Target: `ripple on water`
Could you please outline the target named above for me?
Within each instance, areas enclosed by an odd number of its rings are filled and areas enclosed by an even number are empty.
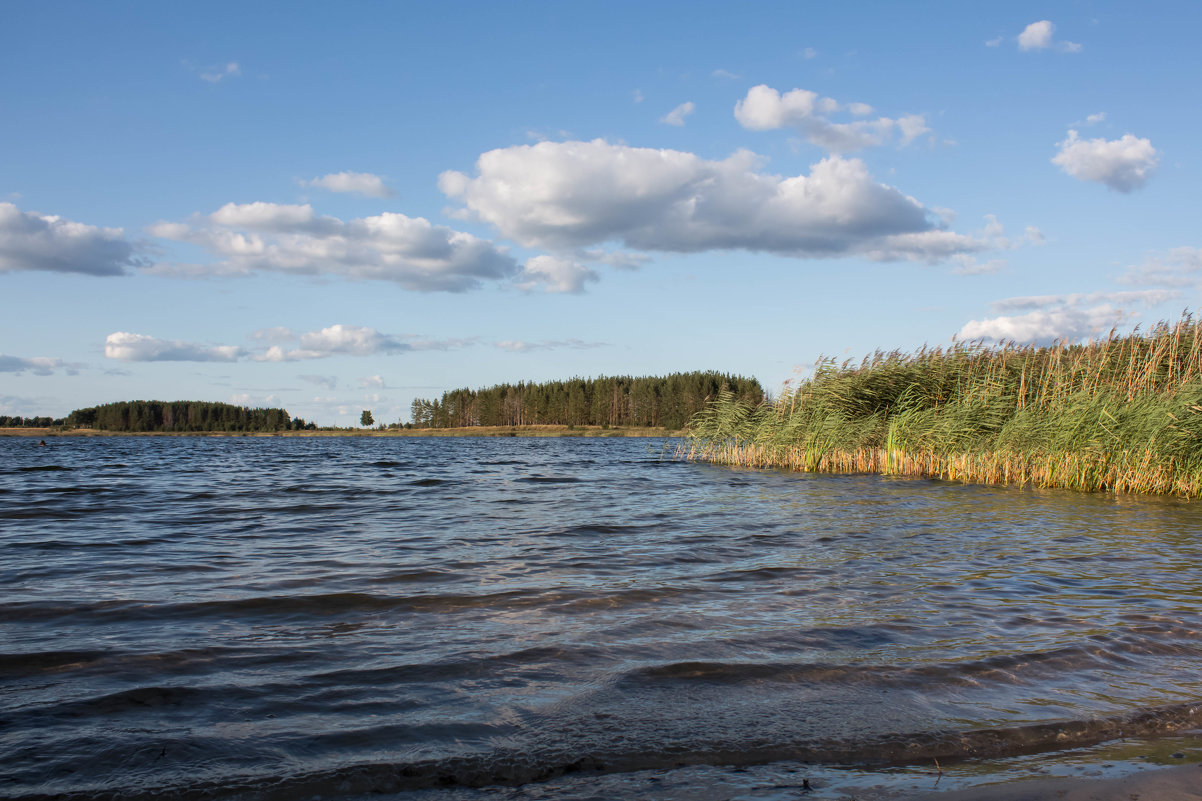
[[[6,793],[88,797],[353,795],[535,781],[585,770],[620,776],[687,765],[751,765],[782,760],[907,762],[1035,753],[1201,726],[1202,523],[1197,506],[1176,501],[962,486],[938,482],[725,469],[663,460],[661,446],[636,440],[175,438],[62,439],[47,453],[1,440],[0,583],[0,754]]]

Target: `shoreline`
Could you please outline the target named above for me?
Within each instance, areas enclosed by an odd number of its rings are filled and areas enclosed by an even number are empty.
[[[928,792],[912,795],[878,797],[883,801],[891,798],[897,801],[1041,801],[1054,799],[1060,801],[1196,801],[1202,798],[1202,762],[1178,766],[1158,766],[1132,773],[1102,778],[1086,776],[1062,778],[1039,778],[1019,779],[953,790]],[[857,801],[873,801],[872,795],[856,795]]]
[[[168,436],[191,437],[391,437],[421,438],[438,437],[508,437],[531,438],[566,437],[601,438],[663,438],[684,437],[686,432],[659,428],[603,428],[598,426],[576,427],[553,425],[533,425],[529,426],[478,426],[454,428],[398,429],[338,429],[259,432],[193,431],[156,431],[132,432],[95,429],[23,428],[0,428],[0,437],[23,437],[34,438],[61,437],[160,437]]]

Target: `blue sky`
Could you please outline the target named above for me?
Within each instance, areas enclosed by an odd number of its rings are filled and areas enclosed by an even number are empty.
[[[81,406],[126,399],[200,399],[275,406],[322,424],[354,424],[365,407],[382,423],[408,419],[409,402],[455,387],[585,376],[714,369],[756,376],[771,390],[824,355],[841,357],[962,339],[1075,340],[1176,316],[1197,306],[1202,267],[1197,191],[1202,184],[1200,7],[1191,3],[675,3],[210,4],[5,2],[0,51],[0,414],[63,414]]]

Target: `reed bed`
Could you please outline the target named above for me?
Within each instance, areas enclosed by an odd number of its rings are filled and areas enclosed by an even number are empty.
[[[1020,346],[1012,342],[988,348],[980,343],[957,343],[945,348],[924,348],[914,353],[877,352],[858,363],[820,360],[813,377],[794,387],[787,385],[776,399],[753,406],[724,391],[691,421],[688,440],[677,452],[682,458],[751,467],[778,467],[812,472],[865,473],[935,478],[972,483],[1029,485],[1044,488],[1165,494],[1194,498],[1202,494],[1202,324],[1187,313],[1174,324],[1161,322],[1146,332],[1109,336],[1084,345]]]

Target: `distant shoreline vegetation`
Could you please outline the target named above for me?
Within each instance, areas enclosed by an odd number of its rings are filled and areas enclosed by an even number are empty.
[[[934,478],[971,483],[1028,485],[1047,488],[1202,496],[1202,325],[1187,314],[1176,324],[1160,323],[1149,331],[1077,345],[1036,346],[961,344],[906,354],[877,352],[858,364],[821,360],[812,378],[785,390],[771,402],[753,403],[725,392],[691,420],[689,442],[679,452],[688,459],[752,467],[779,467],[812,472],[865,473]]]
[[[760,404],[764,397],[763,389],[756,379],[714,372],[688,372],[658,377],[602,376],[597,378],[535,383],[503,384],[477,390],[463,388],[445,392],[438,400],[415,398],[410,409],[413,428],[465,428],[477,426],[563,426],[574,427],[684,429],[690,420],[723,391],[741,403]]]
[[[61,422],[64,427],[135,433],[164,432],[184,433],[197,432],[224,432],[237,433],[268,432],[313,429],[317,426],[298,418],[291,418],[286,410],[278,408],[249,408],[220,402],[186,401],[138,401],[112,403],[74,410]]]

